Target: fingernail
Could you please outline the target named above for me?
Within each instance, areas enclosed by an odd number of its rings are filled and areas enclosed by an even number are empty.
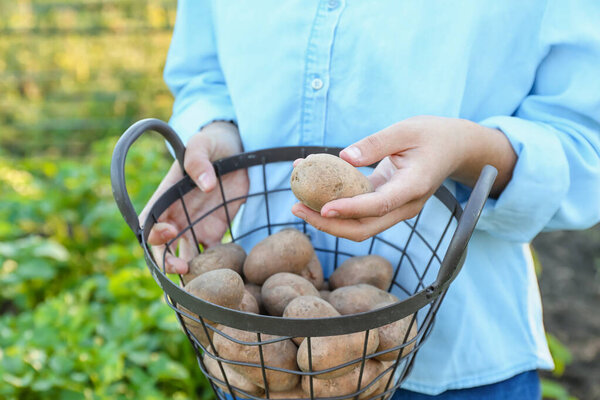
[[[208,176],[206,172],[204,173],[202,173],[198,178],[198,182],[199,186],[202,191],[206,191],[208,187]]]
[[[359,148],[354,146],[351,146],[347,148],[343,151],[352,159],[356,161],[357,161],[361,158],[362,154]]]
[[[187,274],[188,270],[188,267],[184,265],[180,265],[176,267],[176,269],[178,274]]]
[[[334,218],[339,216],[339,212],[338,212],[335,210],[330,210],[326,212],[325,217]]]

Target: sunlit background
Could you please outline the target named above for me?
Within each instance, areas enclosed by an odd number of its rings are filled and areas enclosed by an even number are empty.
[[[110,189],[109,168],[112,149],[119,135],[132,123],[147,116],[168,120],[173,99],[161,78],[175,16],[176,0],[0,0],[0,399],[164,399],[209,398],[213,396],[199,370],[190,345],[178,326],[174,314],[164,303],[161,292],[145,269],[141,250],[116,209]],[[568,399],[573,396],[583,399],[600,398],[600,287],[600,228],[576,234],[557,233],[543,236],[534,242],[541,261],[540,276],[551,347],[558,367],[554,374],[544,374],[545,398]],[[151,137],[136,143],[128,159],[127,184],[136,205],[143,205],[170,164],[161,139]]]

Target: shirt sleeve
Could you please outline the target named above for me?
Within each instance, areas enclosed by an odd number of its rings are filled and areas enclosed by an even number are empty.
[[[225,120],[236,121],[234,110],[220,65],[217,53],[212,13],[209,0],[178,0],[177,17],[164,71],[164,79],[175,98],[172,116],[169,123],[180,136],[184,143],[203,126],[215,120]]]
[[[596,2],[565,2],[557,0],[548,4],[540,32],[540,40],[544,53],[531,91],[512,116],[496,116],[480,121],[482,125],[498,129],[506,135],[518,157],[511,181],[497,199],[488,199],[477,228],[504,239],[524,242],[532,240],[541,230],[570,229],[582,229],[595,225],[600,219],[600,98],[600,5]]]

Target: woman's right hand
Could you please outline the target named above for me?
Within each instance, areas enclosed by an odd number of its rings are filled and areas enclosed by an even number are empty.
[[[240,153],[243,149],[237,128],[233,123],[217,121],[208,125],[190,139],[187,145],[184,161],[185,170],[198,186],[183,197],[191,221],[195,220],[223,202],[212,162],[219,159]],[[180,201],[176,201],[159,217],[148,237],[148,242],[152,247],[154,258],[161,267],[166,243],[176,237],[178,233],[187,227],[189,223]],[[229,227],[225,210],[221,207],[196,224],[194,228],[195,237],[203,246],[208,247],[218,244]],[[175,253],[178,244],[174,243],[169,247],[174,254],[166,253],[166,273],[186,274],[188,270],[188,261],[198,254],[198,248],[189,229],[179,240],[179,257]],[[226,199],[230,199],[244,196],[248,193],[249,183],[246,169],[232,172],[221,178]],[[144,223],[150,208],[163,193],[184,176],[178,163],[174,162],[140,215],[140,224]],[[244,200],[227,204],[229,216],[232,219],[238,211]]]

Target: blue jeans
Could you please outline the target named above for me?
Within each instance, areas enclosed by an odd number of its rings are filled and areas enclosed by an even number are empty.
[[[406,390],[400,389],[393,395],[392,400],[498,400],[541,400],[541,389],[539,377],[537,371],[533,370],[522,373],[506,380],[497,383],[465,389],[453,390],[449,390],[436,396],[426,395]]]

